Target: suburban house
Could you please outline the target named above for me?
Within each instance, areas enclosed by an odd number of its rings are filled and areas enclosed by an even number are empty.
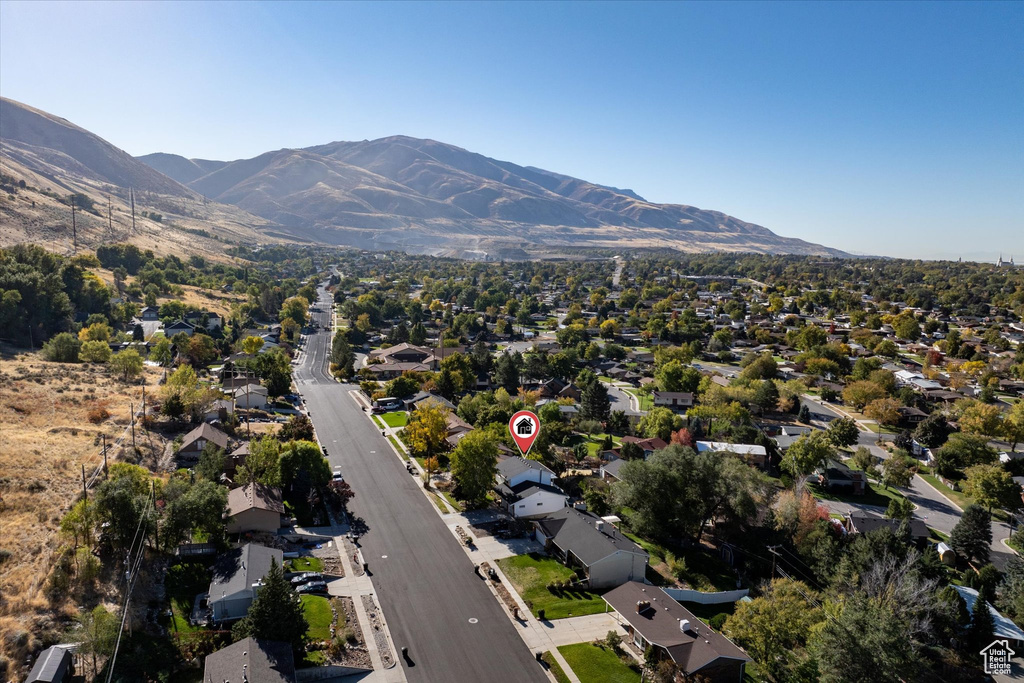
[[[993,634],[995,639],[1006,639],[1010,641],[1012,646],[1019,650],[1024,647],[1024,632],[1010,619],[1001,614],[989,602],[988,607],[994,622]],[[959,594],[966,604],[967,612],[973,614],[974,605],[978,597],[978,591],[972,588],[950,584]]]
[[[280,566],[283,562],[283,551],[281,550],[250,543],[221,555],[215,563],[212,582],[209,587],[209,604],[214,622],[234,621],[245,616],[256,594],[258,587],[274,561]]]
[[[249,382],[242,386],[236,387],[233,391],[233,395],[236,407],[239,409],[264,409],[268,407],[268,392],[267,388],[257,383]]]
[[[225,433],[208,423],[203,423],[184,436],[176,456],[181,461],[196,463],[207,444],[211,443],[226,451],[229,444],[229,436]]]
[[[386,380],[393,379],[400,376],[405,372],[426,372],[431,370],[430,366],[422,363],[400,362],[402,363],[392,363],[372,364],[366,367],[377,380]]]
[[[250,453],[249,446],[249,442],[243,443],[228,455],[225,464],[225,473],[230,477],[234,476],[238,468],[244,465]]]
[[[901,524],[900,520],[892,519],[867,511],[853,511],[848,513],[844,521],[844,526],[849,533],[854,534],[858,533],[865,534],[884,527],[897,531]],[[921,545],[929,538],[930,533],[924,521],[912,517],[909,521],[909,527],[911,542],[916,545]]]
[[[290,645],[282,642],[259,640],[247,637],[206,656],[202,681],[216,683],[235,681],[247,683],[295,683],[295,668],[293,654]]]
[[[167,338],[171,338],[180,333],[184,333],[191,337],[194,334],[195,330],[194,326],[182,320],[180,320],[166,326],[164,331]]]
[[[632,443],[638,445],[643,453],[643,458],[647,460],[655,451],[667,448],[669,444],[657,437],[647,438],[643,438],[632,436],[624,436],[621,440],[621,444]],[[621,447],[615,448],[605,451],[601,454],[602,459],[608,460],[620,458]]]
[[[54,645],[42,651],[36,660],[24,683],[61,683],[71,680],[74,674],[73,665],[72,646],[64,645]]]
[[[227,533],[238,533],[256,531],[275,533],[281,526],[281,517],[285,511],[280,491],[275,488],[256,483],[251,483],[231,490],[228,496],[226,529]]]
[[[767,452],[765,447],[759,445],[737,444],[723,442],[703,441],[699,441],[695,443],[697,452],[709,451],[720,452],[727,452],[737,455],[747,463],[763,468],[767,461]]]
[[[687,677],[696,677],[709,683],[739,683],[743,680],[745,664],[752,659],[726,637],[708,626],[659,587],[628,582],[604,594],[603,598],[615,611],[635,646],[643,652],[650,645],[658,658],[668,659],[675,663]]]
[[[513,487],[503,484],[497,485],[496,490],[502,500],[502,507],[516,518],[530,518],[543,517],[566,506],[567,496],[561,489],[554,485],[538,483],[531,481],[523,481]]]
[[[601,478],[609,482],[619,481],[621,479],[620,472],[622,468],[629,461],[617,458],[601,465],[600,472]]]
[[[234,403],[225,399],[216,399],[203,414],[204,421],[220,420],[222,422],[234,413]]]
[[[140,320],[148,322],[154,322],[159,321],[159,310],[157,307],[147,306],[140,311],[139,318]]]
[[[866,480],[865,473],[859,470],[854,470],[837,460],[830,459],[825,466],[816,471],[818,483],[828,490],[847,490],[856,495],[864,495],[866,491]]]
[[[616,586],[631,581],[644,582],[649,557],[647,552],[627,538],[611,524],[592,514],[571,507],[567,507],[534,522],[536,540],[544,545],[545,549],[569,567],[582,569],[590,588],[603,588]]]
[[[654,391],[652,395],[654,407],[666,407],[675,410],[686,409],[693,406],[693,394],[688,392],[680,392]]]
[[[530,482],[551,486],[555,473],[540,462],[516,456],[499,461],[497,468],[497,476],[500,483],[510,487],[515,487],[525,482]]]

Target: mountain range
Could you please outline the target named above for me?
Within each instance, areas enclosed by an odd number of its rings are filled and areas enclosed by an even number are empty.
[[[165,213],[175,218],[174,205],[203,206],[222,207],[236,224],[250,218],[251,228],[276,240],[289,240],[456,255],[510,255],[590,247],[665,247],[685,251],[744,251],[842,256],[843,252],[796,239],[781,237],[764,227],[717,212],[684,205],[652,203],[632,191],[601,185],[537,168],[494,159],[446,143],[402,136],[273,151],[248,159],[225,161],[187,158],[166,152],[134,158],[101,138],[65,120],[8,99],[0,98],[0,163],[7,174],[12,169],[39,175],[55,183],[78,181],[122,195],[130,188],[150,200],[160,199]],[[214,234],[220,227],[211,223],[206,230]]]

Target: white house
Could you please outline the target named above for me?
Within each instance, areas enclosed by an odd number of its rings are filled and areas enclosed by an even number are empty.
[[[513,487],[503,484],[497,486],[497,491],[502,498],[503,506],[509,513],[518,518],[531,518],[542,517],[561,509],[566,506],[567,498],[566,494],[556,486],[528,481],[524,481]]]
[[[512,457],[500,461],[497,466],[497,475],[500,482],[511,488],[526,482],[533,482],[538,484],[551,485],[554,477],[554,472],[538,461],[528,459],[520,457]]]
[[[283,562],[283,550],[250,543],[226,553],[219,558],[214,568],[213,579],[209,587],[209,602],[214,622],[234,621],[245,616],[264,577],[270,569],[272,560],[280,566]]]
[[[268,407],[268,392],[266,388],[258,384],[250,383],[236,388],[233,393],[236,407],[240,409],[264,409]]]

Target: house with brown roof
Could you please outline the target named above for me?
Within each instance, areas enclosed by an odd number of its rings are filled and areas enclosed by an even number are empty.
[[[228,495],[226,530],[229,534],[256,531],[275,533],[281,526],[281,517],[285,511],[280,490],[257,483],[251,483],[231,490]]]
[[[725,636],[713,630],[659,587],[627,582],[604,594],[603,598],[616,612],[634,645],[644,652],[649,645],[658,659],[671,659],[687,677],[696,677],[709,683],[739,683],[743,680],[745,664],[752,659]]]
[[[204,448],[210,443],[224,450],[228,449],[230,439],[227,434],[208,423],[203,423],[184,436],[176,455],[178,460],[185,463],[197,463]]]

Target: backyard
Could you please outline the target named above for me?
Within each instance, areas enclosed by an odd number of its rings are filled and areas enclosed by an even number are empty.
[[[582,683],[638,683],[642,680],[639,671],[629,667],[612,650],[589,643],[580,643],[570,645],[560,646],[558,649]]]
[[[535,616],[539,616],[539,611],[544,609],[545,619],[554,619],[598,613],[606,610],[606,603],[598,594],[582,588],[566,589],[554,591],[549,589],[548,585],[554,582],[572,581],[575,577],[574,573],[555,559],[535,553],[500,559],[498,564]]]
[[[699,548],[675,549],[674,551],[658,543],[644,539],[632,533],[624,532],[626,536],[646,550],[650,556],[648,577],[654,582],[664,585],[672,585],[679,581],[696,590],[707,592],[736,590],[736,575],[728,565],[717,557]]]

